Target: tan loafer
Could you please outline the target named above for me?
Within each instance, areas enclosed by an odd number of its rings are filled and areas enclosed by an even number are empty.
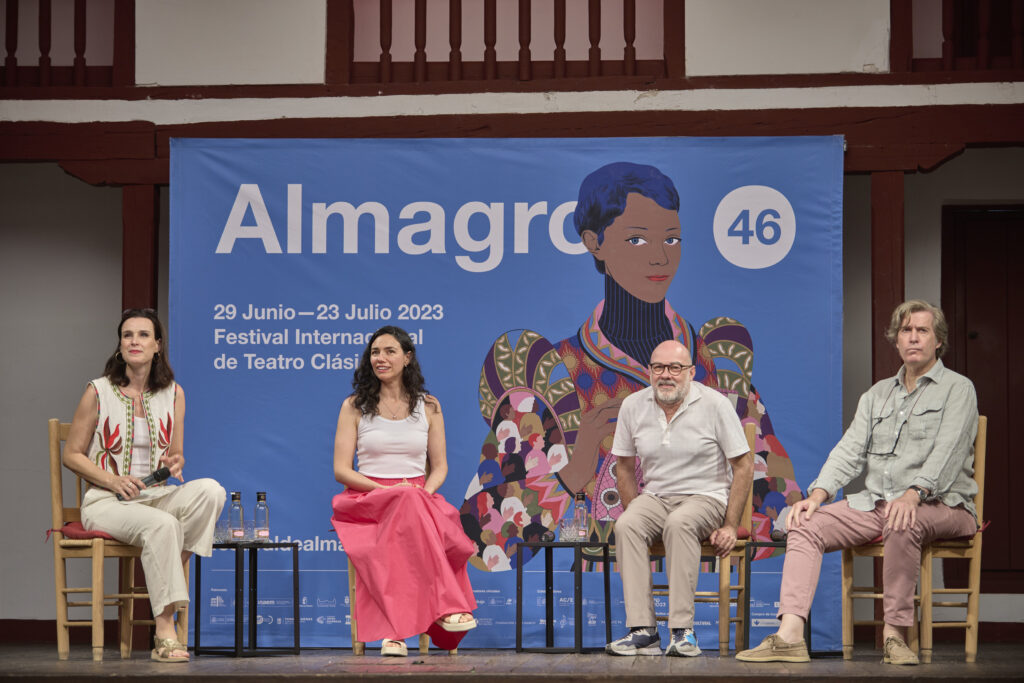
[[[885,641],[883,651],[883,663],[898,665],[918,665],[919,661],[918,657],[908,646],[902,639],[897,636],[888,636]]]
[[[766,637],[757,647],[737,653],[735,657],[738,661],[755,662],[809,662],[810,658],[805,641],[802,639],[792,643],[784,641],[776,633]]]

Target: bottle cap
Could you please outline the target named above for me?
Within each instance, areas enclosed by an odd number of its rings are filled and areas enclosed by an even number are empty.
[[[232,501],[240,501],[241,499],[241,492],[237,491],[232,491],[231,496]]]
[[[258,501],[264,501],[266,497],[266,492],[262,491],[258,492],[257,492],[256,496]]]

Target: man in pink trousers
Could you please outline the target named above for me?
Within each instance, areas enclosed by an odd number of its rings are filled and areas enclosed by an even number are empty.
[[[921,300],[910,300],[895,308],[886,336],[896,347],[904,364],[895,376],[878,382],[861,397],[854,420],[825,463],[817,479],[810,484],[808,497],[792,506],[785,520],[789,529],[780,595],[780,629],[756,647],[736,654],[738,660],[757,662],[807,662],[809,658],[803,632],[818,580],[823,553],[866,543],[880,537],[885,545],[883,572],[884,663],[917,665],[918,659],[905,643],[907,627],[913,623],[915,589],[919,571],[921,546],[935,539],[972,535],[977,529],[973,499],[978,489],[973,479],[973,442],[976,434],[978,413],[975,389],[970,380],[944,367],[940,359],[946,348],[948,328],[942,310]],[[838,490],[866,470],[865,489],[830,505]]]

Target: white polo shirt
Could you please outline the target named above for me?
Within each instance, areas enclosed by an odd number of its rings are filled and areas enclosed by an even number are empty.
[[[683,402],[669,421],[655,399],[654,388],[648,387],[625,398],[620,408],[611,453],[618,457],[639,457],[644,479],[644,493],[655,495],[700,494],[715,498],[727,505],[733,470],[727,460],[747,454],[748,447],[743,428],[732,404],[720,392],[693,381]]]

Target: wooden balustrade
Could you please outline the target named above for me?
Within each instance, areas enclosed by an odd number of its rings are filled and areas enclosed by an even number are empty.
[[[325,85],[335,87],[366,85],[475,83],[484,90],[501,89],[501,83],[545,82],[545,88],[580,87],[583,80],[591,89],[621,87],[633,78],[677,80],[685,88],[685,0],[664,0],[661,6],[662,53],[659,59],[638,59],[638,50],[650,37],[638,34],[637,9],[649,12],[658,5],[622,0],[621,22],[602,17],[602,0],[587,0],[585,23],[572,27],[585,42],[584,53],[572,58],[567,54],[567,12],[565,0],[500,0],[508,3],[517,2],[516,27],[499,26],[499,0],[483,0],[482,22],[464,26],[462,0],[448,0],[448,56],[428,53],[428,0],[415,0],[412,7],[413,42],[410,61],[396,61],[394,55],[411,53],[394,43],[397,20],[392,0],[378,0],[379,24],[379,52],[375,61],[355,61],[356,26],[366,31],[353,0],[327,0],[327,27]],[[55,7],[51,0],[38,0],[37,53],[30,59],[24,56],[25,35],[19,36],[19,15],[28,3],[6,0],[2,85],[8,87],[60,87],[55,96],[74,96],[74,87],[134,86],[135,0],[115,0],[112,31],[114,44],[112,65],[87,64],[87,27],[92,20],[86,0],[74,0],[72,44],[60,52],[74,54],[70,65],[54,65],[53,27]],[[931,59],[912,58],[912,0],[891,0],[891,72],[1021,70],[1024,66],[1024,0],[942,0],[942,56]],[[533,20],[542,11],[553,35],[542,41],[554,49],[537,50]],[[513,36],[519,46],[514,60],[498,61],[498,36]],[[463,50],[467,33],[484,45],[480,61],[466,61]],[[614,49],[602,44],[602,24],[611,21],[622,30]],[[563,79],[573,79],[572,86],[558,86]]]
[[[973,72],[1019,70],[1024,66],[1024,0],[942,0],[942,27],[941,58],[913,58],[911,70],[919,72]],[[909,5],[909,0],[893,0],[893,5],[905,3]]]
[[[5,55],[2,86],[83,87],[125,85],[124,67],[116,84],[114,78],[115,66],[110,64],[102,65],[87,64],[87,28],[91,20],[87,0],[75,0],[72,6],[71,23],[71,50],[73,55],[70,65],[55,65],[53,61],[53,28],[55,16],[52,0],[37,0],[36,53],[31,59],[18,58],[18,47],[25,41],[19,41],[19,17],[26,4],[16,0],[6,0],[5,25]],[[115,63],[119,60],[130,66],[134,66],[134,0],[115,0],[112,31]]]

